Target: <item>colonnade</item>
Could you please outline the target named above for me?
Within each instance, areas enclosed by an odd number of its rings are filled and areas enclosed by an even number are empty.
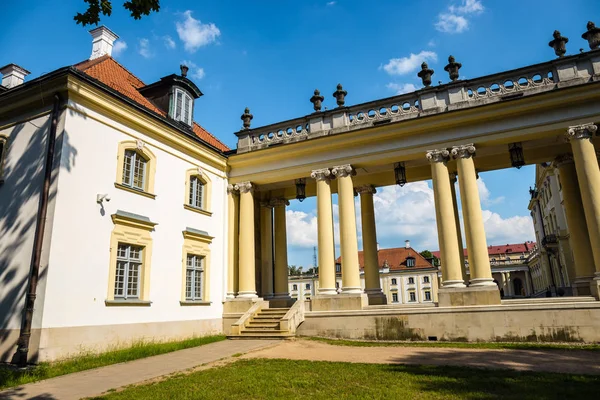
[[[476,149],[473,143],[429,151],[425,154],[431,166],[436,218],[442,265],[442,288],[488,287],[495,286],[491,271],[474,161]],[[363,292],[360,282],[354,199],[355,190],[360,196],[364,255],[365,291],[371,298],[384,296],[380,286],[373,194],[377,191],[371,184],[354,188],[352,178],[356,171],[350,164],[311,171],[311,178],[316,181],[317,197],[319,296],[333,296],[337,294],[335,283],[335,254],[331,179],[337,179],[342,267],[342,294],[359,294]],[[597,129],[593,123],[569,128],[567,136],[570,140],[573,154],[560,156],[557,161],[562,180],[564,198],[568,222],[571,232],[577,279],[584,292],[593,280],[600,281],[600,171],[594,147],[590,139]],[[229,273],[227,297],[257,298],[255,279],[255,227],[254,186],[250,181],[229,186]],[[262,204],[261,212],[263,265],[274,265],[274,288],[270,286],[271,276],[263,274],[262,293],[277,298],[289,298],[287,281],[288,271],[285,209],[289,203],[284,199],[274,199]],[[470,272],[467,282],[457,202],[454,184],[458,178]],[[456,171],[449,172],[448,163],[452,156],[456,161]],[[269,247],[273,236],[274,248]]]

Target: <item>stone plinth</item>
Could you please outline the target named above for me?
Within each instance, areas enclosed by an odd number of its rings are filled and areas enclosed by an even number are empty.
[[[275,297],[268,300],[269,304],[269,308],[288,308],[292,306],[296,301],[297,300],[290,297],[278,298]],[[301,298],[299,301],[303,301]]]
[[[600,300],[600,278],[596,277],[598,278],[593,279],[590,284],[591,295],[597,300]]]
[[[380,290],[382,289],[377,289],[369,293],[369,290],[367,290],[368,301],[368,305],[383,305],[387,304],[387,298],[385,294]]]
[[[500,293],[498,287],[495,285],[491,286],[473,286],[461,288],[440,288],[438,291],[438,301],[439,307],[471,306],[482,305],[501,305]]]
[[[263,298],[236,298],[232,299],[227,299],[223,304],[223,310],[224,314],[237,314],[241,313],[242,314],[249,310],[255,303],[263,301]]]
[[[341,294],[329,296],[316,296],[311,299],[311,311],[328,311],[351,310],[361,310],[370,303],[367,294],[362,293],[360,294]]]

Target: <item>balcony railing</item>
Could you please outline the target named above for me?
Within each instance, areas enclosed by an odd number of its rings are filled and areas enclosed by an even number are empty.
[[[549,247],[554,247],[558,245],[558,236],[555,234],[547,234],[542,240],[542,246],[546,248]]]

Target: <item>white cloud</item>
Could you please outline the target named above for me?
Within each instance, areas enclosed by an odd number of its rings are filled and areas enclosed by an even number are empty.
[[[165,45],[168,49],[174,49],[176,48],[176,44],[174,40],[169,36],[167,35],[168,36],[164,36],[163,38]]]
[[[430,47],[435,47],[437,43],[436,42],[434,39],[431,39],[428,43],[427,45]]]
[[[465,14],[476,13],[478,14],[484,11],[484,7],[480,0],[462,0],[461,6],[455,6],[453,5],[449,7],[449,11],[452,13]]]
[[[399,95],[401,94],[413,92],[417,90],[417,88],[414,84],[410,83],[399,84],[397,83],[389,83],[385,86],[389,89],[395,92],[395,94]]]
[[[497,245],[519,243],[531,240],[535,241],[535,234],[531,216],[515,216],[504,219],[498,214],[488,210],[483,210],[482,213],[486,235],[488,245]]]
[[[295,247],[300,247],[307,248],[317,246],[317,218],[315,214],[311,213],[307,213],[300,211],[288,210],[286,212],[287,234],[288,245]]]
[[[143,38],[139,40],[139,51],[138,49],[139,54],[143,56],[145,58],[150,58],[154,55],[153,54],[150,47],[150,43],[148,39],[144,38]]]
[[[492,198],[491,194],[485,183],[483,178],[481,177],[477,180],[477,184],[481,202],[484,206],[488,206],[501,203],[505,200],[505,196],[501,196],[494,198]]]
[[[124,52],[127,48],[127,44],[125,41],[119,40],[115,42],[113,48],[112,53],[114,56],[118,56]]]
[[[336,4],[336,1],[329,1],[331,2],[327,2],[326,5],[328,6],[332,6]]]
[[[194,80],[200,80],[204,78],[205,77],[205,73],[204,69],[198,66],[192,61],[188,60],[183,60],[180,64],[188,66],[189,70],[188,75]]]
[[[458,15],[450,13],[442,13],[438,15],[438,20],[435,24],[436,30],[446,33],[460,33],[468,29],[468,21],[465,17]]]
[[[410,73],[414,71],[419,67],[422,62],[427,61],[437,61],[437,53],[430,51],[421,51],[420,53],[416,54],[411,53],[408,57],[405,57],[390,59],[388,63],[382,67],[388,74],[393,75],[404,75]]]
[[[176,28],[179,38],[184,44],[185,50],[193,53],[199,48],[215,42],[221,33],[215,24],[211,23],[207,24],[202,24],[200,20],[194,19],[192,16],[192,11],[188,10],[183,13],[183,21],[176,22]]]

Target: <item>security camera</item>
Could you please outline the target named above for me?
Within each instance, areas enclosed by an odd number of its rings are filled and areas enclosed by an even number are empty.
[[[110,202],[111,198],[107,195],[109,194],[97,194],[97,202],[98,204],[102,204],[103,201]]]

